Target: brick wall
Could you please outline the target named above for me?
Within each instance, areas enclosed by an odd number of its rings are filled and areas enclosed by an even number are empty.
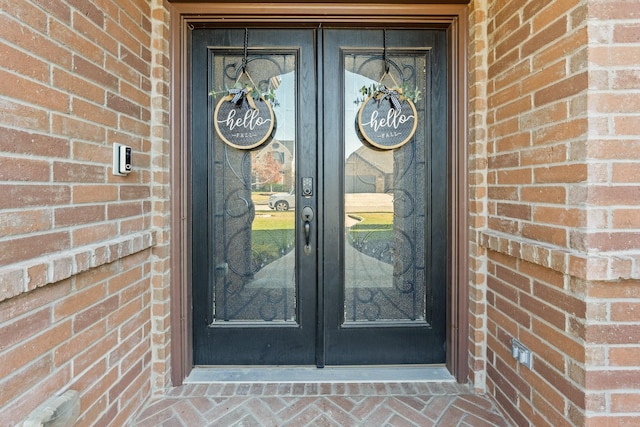
[[[640,201],[638,139],[638,100],[640,5],[634,1],[591,0],[543,1],[478,0],[471,3],[472,34],[470,70],[470,124],[472,248],[472,340],[470,365],[475,386],[483,390],[483,356],[486,351],[486,388],[518,425],[623,425],[640,416],[639,393],[640,292],[638,205]],[[534,352],[532,370],[515,362],[509,349],[512,336],[520,340]],[[481,92],[486,89],[486,105]]]
[[[59,1],[27,0],[0,2],[0,284],[0,425],[16,425],[44,400],[69,388],[80,391],[82,408],[80,425],[122,425],[150,394],[153,366],[160,353],[162,379],[167,376],[162,350],[168,338],[150,339],[167,328],[161,322],[152,322],[152,309],[161,311],[166,300],[167,204],[166,120],[167,110],[167,43],[165,10],[161,1],[117,0],[63,0]],[[111,175],[112,144],[118,142],[133,147],[133,172],[125,178]]]
[[[587,425],[636,425],[640,415],[640,151],[640,3],[633,1],[600,1],[590,1],[588,14],[590,40],[589,47],[590,91],[588,105],[590,118],[588,152],[588,161],[592,184],[585,195],[589,209],[588,227],[578,241],[580,246],[600,256],[587,266],[590,280],[584,282],[588,317],[584,332],[586,343]]]
[[[468,85],[469,105],[469,145],[468,149],[469,161],[469,225],[471,238],[469,244],[469,341],[469,366],[470,380],[478,392],[484,392],[486,385],[487,308],[486,303],[486,249],[480,244],[479,233],[487,226],[487,190],[486,185],[487,171],[487,37],[486,0],[476,0],[470,3],[469,14],[469,54],[468,71],[469,81]]]

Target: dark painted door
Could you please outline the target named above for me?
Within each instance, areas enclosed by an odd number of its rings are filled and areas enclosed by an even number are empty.
[[[433,364],[445,362],[447,266],[447,110],[446,35],[444,31],[409,29],[199,29],[192,30],[191,66],[192,273],[194,361],[195,365],[258,365]],[[404,145],[388,150],[379,149],[361,140],[354,123],[362,100],[361,88],[381,84],[400,87],[414,100],[417,126],[413,137]],[[216,105],[237,82],[246,82],[271,101],[276,125],[272,139],[251,150],[237,148],[219,138],[213,122]]]

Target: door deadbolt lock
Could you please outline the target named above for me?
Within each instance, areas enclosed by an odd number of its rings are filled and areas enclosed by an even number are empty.
[[[302,210],[301,215],[303,221],[308,222],[312,221],[314,218],[314,213],[313,209],[309,206],[305,206]]]

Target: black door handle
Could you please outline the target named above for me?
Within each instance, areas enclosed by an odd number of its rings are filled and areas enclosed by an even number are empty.
[[[310,239],[311,241],[311,222],[314,218],[314,212],[312,208],[306,205],[302,210],[301,215],[302,219],[304,222],[303,227],[304,231],[305,241],[304,251],[307,256],[311,253]]]

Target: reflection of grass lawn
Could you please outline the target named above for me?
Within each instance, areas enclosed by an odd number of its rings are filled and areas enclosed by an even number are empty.
[[[264,212],[266,213],[257,212],[253,222],[252,230],[266,230],[295,229],[295,210],[281,212],[277,211]]]
[[[354,214],[352,217],[362,218],[362,221],[358,224],[356,226],[376,224],[383,225],[389,224],[393,224],[393,213],[389,212],[370,212],[366,213],[362,213]]]
[[[258,264],[265,265],[277,259],[292,250],[295,237],[294,233],[296,216],[296,212],[292,210],[284,212],[273,211],[262,213],[257,212],[252,225],[252,248]],[[365,243],[375,248],[379,244],[389,243],[393,238],[393,213],[358,213],[358,217],[363,220],[350,228],[350,240],[359,246]]]

